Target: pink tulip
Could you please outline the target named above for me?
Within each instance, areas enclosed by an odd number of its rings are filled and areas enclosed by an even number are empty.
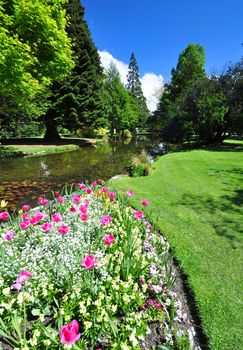
[[[30,222],[31,225],[37,225],[38,224],[40,220],[36,217],[32,217],[29,222]]]
[[[126,193],[128,197],[133,197],[134,196],[134,192],[130,190],[126,192]]]
[[[52,227],[52,223],[50,222],[46,222],[41,225],[43,226],[41,226],[43,231],[45,232],[49,232],[50,231]]]
[[[92,193],[92,189],[88,188],[86,191],[87,194],[91,194]]]
[[[135,218],[138,219],[142,219],[144,216],[142,212],[140,211],[135,211],[134,214]]]
[[[87,199],[85,199],[83,203],[84,205],[88,207],[89,205],[89,200]]]
[[[100,184],[104,181],[102,179],[98,179],[97,182],[98,183]]]
[[[30,207],[30,206],[26,204],[22,206],[22,210],[25,211],[29,211]]]
[[[43,199],[44,198],[40,196],[40,197],[37,198],[40,203],[41,203]]]
[[[78,186],[80,190],[82,190],[86,188],[86,185],[82,183],[77,183],[77,187]]]
[[[81,199],[80,200],[80,196],[76,195],[74,195],[72,199],[73,203],[75,204],[79,204]]]
[[[91,184],[92,187],[95,187],[97,185],[96,181],[93,181]]]
[[[143,206],[148,206],[149,202],[147,199],[143,199],[145,200],[141,200],[143,201],[141,202]]]
[[[30,225],[30,221],[22,221],[24,222],[20,222],[20,226],[22,230],[26,230],[31,224]]]
[[[57,213],[55,215],[54,213],[51,217],[53,221],[57,223],[62,221],[62,218],[61,214]]]
[[[59,195],[59,191],[55,191],[54,193],[57,198]]]
[[[114,243],[115,239],[115,237],[111,234],[109,235],[104,236],[103,241],[104,239],[104,243],[108,246],[112,245]]]
[[[48,204],[48,200],[42,197],[38,197],[38,201],[43,205],[47,205]]]
[[[76,212],[76,208],[74,207],[70,207],[70,211],[71,213],[75,213]]]
[[[105,226],[109,225],[112,220],[112,217],[108,215],[106,215],[100,219],[100,223],[104,226]]]
[[[35,216],[37,220],[41,221],[46,219],[47,218],[47,214],[41,212],[37,212],[36,216]]]
[[[59,196],[57,199],[58,202],[60,203],[64,202],[64,197]]]
[[[4,236],[4,239],[8,241],[15,239],[14,238],[14,231],[12,230],[10,230],[6,232]]]
[[[28,271],[23,271],[21,272],[20,272],[16,279],[17,283],[21,283],[22,284],[26,282],[33,273]]]
[[[22,286],[22,284],[20,283],[15,283],[10,287],[12,288],[17,290],[17,291],[21,290]]]
[[[83,214],[86,214],[88,209],[86,205],[84,204],[79,207],[79,211]]]
[[[83,221],[87,221],[88,220],[88,216],[85,212],[84,214],[80,215],[80,219]]]
[[[63,235],[69,233],[69,226],[65,225],[63,225],[58,228],[58,232]]]
[[[103,187],[102,190],[103,194],[104,193],[108,192],[108,188],[107,187]]]
[[[110,192],[109,197],[112,202],[115,198],[116,196],[116,193],[114,192]]]
[[[36,225],[41,221],[47,218],[47,215],[43,213],[39,212],[35,215],[35,216],[31,218],[29,222],[30,222],[31,225]]]
[[[0,220],[5,221],[7,221],[10,217],[9,213],[7,212],[1,212],[0,215]]]
[[[83,266],[87,269],[85,270],[89,270],[93,268],[95,264],[96,265],[98,262],[97,258],[96,260],[95,257],[92,255],[87,255],[82,261],[82,266]]]
[[[64,325],[64,326],[60,328],[60,340],[62,344],[68,344],[72,346],[80,337],[79,330],[79,323],[75,320],[73,320],[70,324]]]
[[[23,221],[28,221],[29,219],[29,218],[28,214],[23,214],[22,217]]]
[[[152,231],[153,227],[150,223],[147,228],[149,230],[147,231]]]

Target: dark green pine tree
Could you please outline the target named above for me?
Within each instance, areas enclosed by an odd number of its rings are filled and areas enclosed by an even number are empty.
[[[45,139],[54,139],[59,138],[57,130],[57,126],[62,126],[72,131],[78,128],[90,128],[105,123],[102,117],[103,106],[100,93],[103,79],[103,73],[98,52],[92,40],[87,23],[84,19],[84,9],[79,0],[69,0],[65,7],[68,20],[67,32],[73,43],[73,47],[75,62],[75,66],[70,75],[62,83],[56,82],[52,85],[50,101],[50,107],[44,118],[46,129]]]
[[[139,73],[139,69],[137,63],[134,53],[132,53],[131,56],[129,65],[128,70],[127,79],[128,83],[127,84],[127,88],[130,93],[136,100],[140,108],[139,123],[138,127],[139,126],[144,126],[148,117],[149,113],[146,103],[146,98],[144,97],[141,85]]]

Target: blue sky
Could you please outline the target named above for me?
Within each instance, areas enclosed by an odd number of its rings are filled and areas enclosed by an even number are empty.
[[[241,44],[243,40],[243,0],[139,0],[81,0],[86,10],[86,17],[94,41],[99,51],[107,51],[116,59],[126,64],[129,63],[131,51],[135,53],[139,67],[141,77],[148,72],[163,76],[165,80],[169,80],[171,68],[176,66],[179,54],[189,43],[202,44],[205,50],[206,56],[206,70],[209,74],[213,71],[220,71],[230,61],[235,62],[243,56],[243,48]]]

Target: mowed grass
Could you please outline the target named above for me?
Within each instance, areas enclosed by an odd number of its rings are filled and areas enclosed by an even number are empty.
[[[242,327],[243,319],[243,219],[243,153],[241,148],[228,148],[222,151],[218,148],[213,150],[193,150],[167,154],[154,163],[154,173],[150,177],[136,178],[121,178],[112,181],[113,186],[123,192],[129,189],[134,190],[135,195],[131,202],[136,208],[142,208],[140,201],[145,198],[150,200],[150,206],[144,210],[149,219],[160,229],[167,238],[174,251],[174,253],[188,277],[188,282],[195,296],[195,300],[203,323],[203,328],[209,340],[209,347],[214,350],[238,350],[243,349],[243,331]]]
[[[12,154],[20,152],[25,153],[32,156],[39,155],[54,153],[59,153],[76,150],[79,148],[77,145],[70,144],[68,145],[14,145],[2,146],[7,154],[8,152]]]

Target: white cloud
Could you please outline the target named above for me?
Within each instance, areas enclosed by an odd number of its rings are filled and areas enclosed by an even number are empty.
[[[157,75],[151,72],[152,73],[145,73],[141,79],[142,88],[144,95],[146,98],[148,109],[151,111],[155,111],[159,96],[158,92],[163,88],[164,82],[162,75]],[[105,51],[99,51],[100,59],[101,57],[101,62],[105,69],[109,68],[110,63],[114,63],[119,71],[121,78],[121,80],[125,85],[127,82],[128,64],[118,60],[112,56],[109,52]]]
[[[164,80],[162,75],[157,75],[153,73],[145,73],[143,77],[140,79],[141,81],[143,93],[146,99],[148,108],[151,112],[155,110],[164,84]]]
[[[127,83],[127,78],[126,78],[128,71],[128,64],[126,64],[123,62],[118,60],[112,56],[109,52],[105,51],[99,51],[100,59],[101,57],[101,62],[105,69],[108,69],[111,63],[114,63],[116,66],[119,72],[121,77],[121,81],[125,84]]]

